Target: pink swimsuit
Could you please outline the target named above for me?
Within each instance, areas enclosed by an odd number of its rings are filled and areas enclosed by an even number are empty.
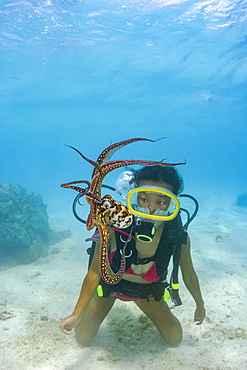
[[[160,280],[160,276],[157,273],[156,265],[154,263],[147,272],[143,274],[136,274],[133,270],[131,266],[125,271],[125,274],[139,276],[143,278],[145,280],[152,283],[152,282],[156,282]],[[128,297],[119,293],[112,292],[111,295],[119,299],[125,301],[129,301],[138,300],[141,298],[138,298]],[[113,257],[115,255],[116,251],[109,253],[109,261],[111,265]]]

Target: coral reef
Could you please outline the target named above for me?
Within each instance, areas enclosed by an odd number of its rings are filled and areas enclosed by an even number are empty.
[[[38,258],[47,255],[49,246],[70,236],[69,230],[57,233],[50,229],[46,207],[40,194],[29,193],[22,187],[9,184],[0,184],[0,258],[9,257],[19,263],[30,263],[34,261]]]

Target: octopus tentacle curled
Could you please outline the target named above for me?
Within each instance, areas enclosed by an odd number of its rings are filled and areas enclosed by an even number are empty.
[[[110,161],[111,156],[119,149],[131,143],[139,141],[147,141],[154,142],[158,141],[144,138],[133,138],[113,144],[106,148],[99,156],[96,162],[93,161],[84,156],[79,150],[71,146],[68,146],[76,151],[80,156],[94,166],[91,182],[85,180],[69,182],[61,185],[61,187],[75,190],[81,194],[81,196],[86,196],[86,199],[90,206],[90,210],[86,224],[87,230],[91,230],[96,226],[97,226],[101,235],[100,258],[100,268],[102,279],[109,284],[116,284],[122,279],[125,269],[125,244],[124,246],[119,269],[116,274],[112,270],[108,258],[107,243],[109,236],[109,224],[119,228],[125,228],[131,225],[133,221],[133,216],[125,205],[114,200],[110,195],[106,195],[101,199],[101,189],[102,181],[108,173],[118,168],[130,165],[137,165],[152,166],[156,165],[163,166],[174,166],[186,163],[178,163],[172,164],[168,163],[142,160],[124,160]],[[76,184],[87,184],[87,188],[82,188]]]

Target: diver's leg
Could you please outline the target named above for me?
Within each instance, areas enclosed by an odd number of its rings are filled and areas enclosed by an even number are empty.
[[[147,300],[142,299],[135,301],[137,305],[147,316],[154,324],[157,328],[160,333],[167,343],[171,345],[176,345],[180,343],[182,339],[182,329],[179,321],[172,313],[166,302],[162,300],[158,302],[153,299]]]
[[[100,297],[95,293],[82,316],[82,318],[79,324],[75,329],[75,333],[77,341],[80,345],[87,345],[93,340],[97,333],[101,324],[111,309],[116,299],[110,295],[108,298]]]

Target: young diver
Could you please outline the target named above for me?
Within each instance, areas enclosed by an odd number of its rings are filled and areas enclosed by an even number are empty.
[[[135,220],[129,228],[122,230],[110,227],[110,236],[108,242],[108,255],[112,269],[115,273],[119,268],[123,246],[127,243],[126,248],[126,266],[123,278],[118,284],[110,285],[101,280],[100,267],[100,242],[94,243],[95,247],[92,252],[90,267],[83,282],[79,298],[72,314],[61,321],[60,326],[63,333],[70,334],[75,327],[76,340],[82,345],[88,345],[94,338],[101,324],[113,306],[117,298],[126,301],[133,301],[155,325],[167,344],[176,345],[182,341],[182,329],[179,321],[172,313],[164,299],[164,291],[167,286],[166,280],[168,265],[173,252],[174,244],[181,244],[180,266],[184,283],[195,301],[196,306],[194,320],[197,324],[201,324],[205,317],[205,308],[197,276],[193,266],[190,251],[190,240],[188,234],[181,228],[181,219],[179,215],[179,202],[177,196],[183,189],[183,181],[174,167],[168,167],[153,166],[143,168],[134,172],[134,183],[136,187],[130,191],[127,201],[128,207],[135,216]]]

